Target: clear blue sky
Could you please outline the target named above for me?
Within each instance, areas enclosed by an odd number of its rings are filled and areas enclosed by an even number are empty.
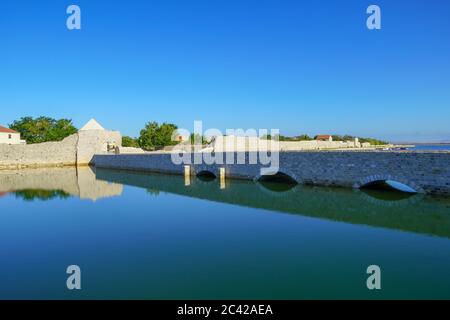
[[[172,122],[191,130],[194,120],[203,120],[206,128],[279,128],[285,135],[329,133],[371,136],[395,141],[416,140],[450,140],[450,0],[372,0],[307,0],[145,0],[110,1],[102,0],[28,0],[2,0],[0,4],[0,123],[7,124],[20,117],[44,115],[71,118],[78,127],[94,116],[105,128],[120,130],[127,135],[137,135],[145,122],[151,120]],[[371,4],[378,4],[382,10],[382,31],[369,31],[366,27],[366,8]],[[82,12],[82,31],[69,31],[66,27],[66,8],[71,4],[80,5]]]

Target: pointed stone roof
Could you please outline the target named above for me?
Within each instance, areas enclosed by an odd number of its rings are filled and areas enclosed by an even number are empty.
[[[91,119],[79,130],[82,131],[97,130],[101,130],[103,131],[105,130],[95,119]]]

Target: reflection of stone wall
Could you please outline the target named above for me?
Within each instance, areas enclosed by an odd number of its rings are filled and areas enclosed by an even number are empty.
[[[0,193],[7,192],[11,192],[23,190],[61,190],[68,194],[79,197],[83,199],[87,199],[96,200],[100,198],[117,196],[122,193],[123,187],[121,184],[109,183],[105,181],[100,181],[96,180],[95,172],[89,167],[82,167],[78,168],[73,167],[69,168],[56,168],[48,169],[42,168],[22,170],[4,170],[0,171]]]
[[[84,199],[96,200],[101,198],[112,197],[117,196],[122,194],[123,190],[123,184],[110,183],[105,181],[97,180],[95,173],[91,167],[80,167],[76,169],[78,174],[77,178],[79,193],[79,198]]]
[[[202,199],[249,207],[327,219],[356,224],[361,224],[440,236],[450,238],[450,200],[446,198],[437,198],[420,195],[415,195],[410,198],[398,201],[381,200],[373,198],[363,192],[338,188],[325,188],[298,186],[286,192],[277,193],[264,188],[262,185],[242,180],[229,181],[226,188],[222,190],[218,180],[204,182],[194,178],[189,186],[185,186],[183,177],[174,175],[163,175],[148,173],[141,173],[103,169],[96,169],[97,178],[118,183],[144,188],[155,194],[159,192],[170,193]]]
[[[99,154],[106,153],[108,145],[112,146],[121,145],[121,136],[119,132],[102,130],[90,130],[86,131],[81,131],[59,142],[50,142],[37,144],[23,145],[4,145],[0,144],[0,170],[5,169],[16,169],[45,167],[66,166],[85,165],[89,164],[95,154]]]
[[[51,190],[61,190],[69,194],[78,195],[79,193],[77,178],[76,168],[52,168],[51,170],[42,168],[22,170],[8,170],[0,171],[0,192],[10,192],[20,190],[32,189]]]

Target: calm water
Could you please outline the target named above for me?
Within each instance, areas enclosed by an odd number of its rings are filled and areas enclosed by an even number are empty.
[[[431,145],[417,145],[413,148],[409,148],[412,150],[423,150],[430,151],[428,150],[443,151],[450,151],[450,144],[448,144],[442,145],[444,144],[439,145],[435,145],[429,144]]]
[[[201,299],[228,298],[256,299],[347,298],[450,298],[450,200],[377,191],[366,192],[350,190],[252,183],[243,181],[229,181],[223,190],[217,180],[205,181],[194,179],[188,184],[183,177],[113,171],[84,169],[31,170],[14,172],[0,170],[0,298],[53,298],[74,299],[89,298]],[[82,272],[82,291],[71,292],[66,289],[66,267],[73,264],[80,265]],[[366,289],[366,267],[373,264],[380,265],[382,273],[382,290],[375,292]]]

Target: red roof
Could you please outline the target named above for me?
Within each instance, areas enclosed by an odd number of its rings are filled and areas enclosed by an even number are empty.
[[[327,139],[327,140],[331,137],[333,136],[330,135],[318,135],[317,138],[318,140],[323,139]]]
[[[18,133],[18,132],[8,128],[1,126],[0,127],[0,132],[3,133]]]

